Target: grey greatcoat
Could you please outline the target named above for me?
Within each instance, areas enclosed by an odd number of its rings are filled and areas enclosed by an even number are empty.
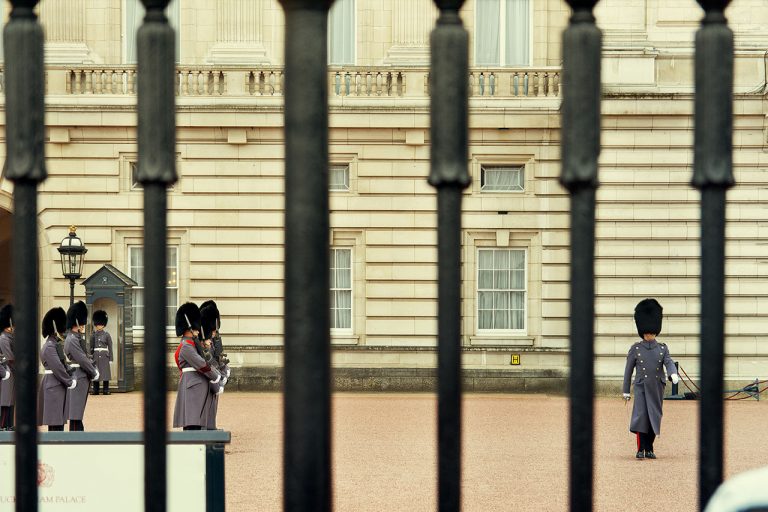
[[[210,405],[207,409],[207,419],[206,428],[209,430],[214,430],[217,428],[216,423],[219,399],[219,389],[223,387],[222,382],[224,381],[220,381],[215,384],[209,382],[210,401]],[[214,357],[211,362],[211,366],[218,371],[222,378],[223,379],[227,375],[228,369],[228,365],[220,365]]]
[[[632,345],[628,351],[623,384],[623,393],[629,393],[632,374],[635,371],[633,411],[629,429],[632,432],[661,434],[660,428],[662,417],[662,403],[666,381],[665,368],[669,375],[677,373],[676,369],[668,348],[664,343],[640,341]]]
[[[181,372],[175,405],[173,421],[173,427],[200,426],[204,428],[207,426],[211,395],[209,391],[210,381],[215,381],[220,378],[219,373],[209,365],[197,351],[193,340],[187,338],[182,340],[176,352],[176,362]]]
[[[84,413],[89,393],[90,381],[96,374],[96,369],[80,343],[79,333],[73,333],[71,330],[66,337],[64,345],[64,351],[66,355],[73,364],[71,366],[80,365],[75,368],[73,376],[79,382],[74,390],[68,390],[69,409],[68,416],[68,420],[83,420]]]
[[[109,381],[111,378],[110,362],[113,361],[113,346],[110,334],[104,330],[94,330],[91,339],[91,348],[93,355],[95,365],[99,372],[99,382]]]
[[[15,357],[13,349],[13,335],[4,331],[0,335],[0,354],[4,355],[7,359],[6,365],[11,371],[11,376],[0,384],[0,406],[6,407],[10,406],[14,406],[15,400],[14,394],[15,384]]]
[[[40,358],[45,370],[39,389],[38,402],[38,424],[43,425],[52,425],[57,426],[66,424],[69,409],[68,398],[69,394],[67,389],[71,384],[73,380],[68,373],[58,354],[56,346],[57,340],[54,334],[46,339],[41,349]]]

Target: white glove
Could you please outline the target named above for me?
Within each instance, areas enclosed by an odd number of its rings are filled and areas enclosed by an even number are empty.
[[[98,370],[96,370],[96,374],[95,375],[91,380],[92,381],[98,381],[100,376],[100,374]]]
[[[220,395],[223,394],[224,390],[224,386],[222,385],[221,385],[218,390],[216,394],[216,395]]]
[[[69,390],[74,390],[77,385],[77,379],[72,379],[72,382],[68,387]]]
[[[227,366],[226,374],[227,380],[230,377],[231,373],[231,369],[228,367]]]
[[[629,393],[623,393],[623,398],[625,401],[629,401],[631,396],[630,395]]]
[[[220,384],[222,387],[226,386],[226,385],[228,381],[228,377],[224,376],[226,377],[223,377]]]
[[[1,380],[3,381],[8,380],[11,376],[11,372],[8,368],[8,370],[6,370],[6,374]]]
[[[670,377],[673,384],[678,384],[679,380],[679,378],[678,374],[672,374]]]

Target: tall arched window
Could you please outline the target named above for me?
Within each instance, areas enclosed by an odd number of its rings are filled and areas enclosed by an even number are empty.
[[[475,47],[475,64],[491,66],[526,66],[530,64],[531,33],[530,0],[476,0]]]
[[[329,13],[328,38],[328,62],[332,65],[355,65],[355,25],[356,21],[355,12],[355,0],[336,0],[332,6]]]
[[[137,63],[136,35],[137,31],[143,21],[145,14],[144,6],[140,0],[124,0],[124,16],[123,49],[124,47],[123,59],[125,63]],[[169,19],[170,25],[174,28],[176,37],[176,61],[179,62],[179,56],[180,40],[179,33],[180,7],[180,0],[171,0],[165,13]]]

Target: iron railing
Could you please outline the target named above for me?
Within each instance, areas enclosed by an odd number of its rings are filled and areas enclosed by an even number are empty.
[[[285,94],[286,197],[284,475],[284,510],[319,512],[331,509],[329,278],[328,133],[328,88],[340,95],[406,94],[406,76],[345,72],[328,73],[325,44],[330,0],[281,0],[286,16],[285,68],[283,72],[248,71],[242,88],[250,95]],[[138,178],[144,188],[146,300],[144,425],[146,510],[166,510],[167,432],[165,372],[165,345],[167,205],[166,188],[176,180],[174,107],[176,94],[225,94],[225,72],[206,69],[178,71],[174,63],[174,34],[163,11],[170,0],[142,0],[148,12],[138,34],[138,71],[71,71],[67,76],[68,93],[131,92],[134,79],[138,81]],[[471,74],[468,68],[468,38],[458,14],[463,0],[434,0],[441,12],[431,39],[431,184],[437,189],[439,310],[438,317],[438,486],[440,511],[459,511],[461,500],[461,439],[460,290],[461,194],[468,183],[468,99],[471,95],[499,96],[498,72]],[[568,0],[574,11],[563,37],[562,183],[571,194],[570,511],[591,511],[593,502],[593,377],[595,208],[600,132],[600,70],[601,36],[592,13],[596,0]],[[38,259],[29,256],[37,253],[37,187],[46,177],[44,154],[44,94],[43,33],[33,9],[38,0],[12,0],[12,13],[4,31],[7,155],[4,175],[14,182],[14,255],[17,354],[16,509],[34,512],[38,509],[36,386],[38,363]],[[695,185],[702,192],[702,320],[702,368],[700,504],[702,509],[722,479],[724,262],[725,191],[733,184],[731,147],[732,121],[733,37],[722,12],[728,2],[700,2],[707,11],[696,38]],[[536,96],[560,96],[560,72],[548,71],[536,76],[534,90]],[[530,93],[530,81],[512,76],[505,88]]]

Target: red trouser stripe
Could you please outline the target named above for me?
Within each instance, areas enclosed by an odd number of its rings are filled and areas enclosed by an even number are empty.
[[[640,451],[641,447],[640,432],[636,433],[637,447],[637,451]]]

